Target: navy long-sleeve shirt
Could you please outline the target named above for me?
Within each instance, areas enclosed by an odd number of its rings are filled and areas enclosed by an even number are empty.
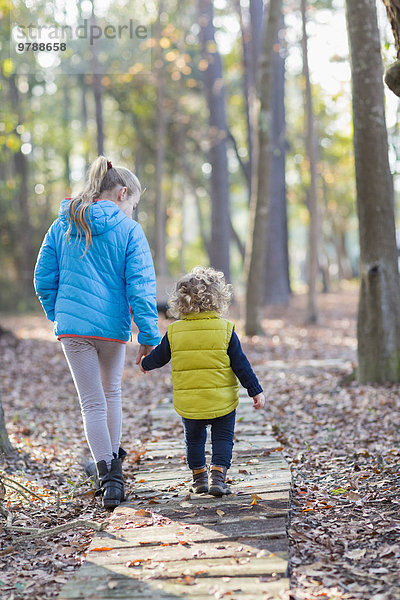
[[[242,349],[239,339],[234,330],[228,346],[227,353],[230,359],[231,368],[239,380],[242,386],[247,389],[249,397],[253,397],[263,392],[263,390],[247,358]],[[162,339],[159,345],[154,348],[151,353],[144,358],[141,363],[144,370],[149,371],[163,366],[169,362],[171,358],[171,352],[167,332]]]

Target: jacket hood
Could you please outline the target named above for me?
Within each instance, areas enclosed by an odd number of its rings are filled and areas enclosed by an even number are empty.
[[[89,214],[92,230],[92,235],[100,235],[115,227],[119,223],[128,217],[124,214],[114,202],[107,200],[101,200],[92,203],[89,208]],[[59,210],[59,218],[63,228],[67,232],[70,222],[68,210],[71,199],[67,198],[62,201]],[[74,222],[72,222],[71,235],[76,236],[77,234],[77,228]]]

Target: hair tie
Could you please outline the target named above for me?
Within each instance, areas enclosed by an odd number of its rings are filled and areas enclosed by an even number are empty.
[[[111,170],[109,169],[113,168],[111,161],[107,160],[107,170]]]

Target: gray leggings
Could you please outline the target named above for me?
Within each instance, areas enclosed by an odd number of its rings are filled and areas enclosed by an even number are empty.
[[[78,393],[86,438],[95,462],[105,460],[109,468],[114,453],[118,454],[121,435],[122,414],[121,393],[121,382],[125,359],[126,345],[118,342],[92,338],[70,337],[62,337],[61,343]]]

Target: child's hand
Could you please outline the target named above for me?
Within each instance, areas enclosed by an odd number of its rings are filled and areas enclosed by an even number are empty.
[[[140,344],[136,359],[136,363],[137,365],[140,363],[142,358],[148,355],[153,350],[154,346]]]
[[[146,374],[150,372],[148,371],[146,371],[142,366],[142,362],[144,357],[141,357],[140,363],[139,367],[142,373]]]
[[[253,408],[258,409],[260,409],[264,407],[265,403],[265,398],[263,393],[261,393],[253,397]]]

